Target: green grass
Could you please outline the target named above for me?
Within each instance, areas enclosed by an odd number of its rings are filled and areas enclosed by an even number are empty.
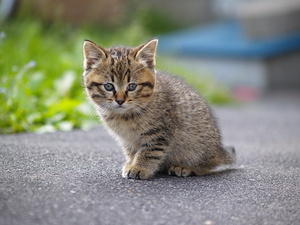
[[[141,44],[151,38],[152,32],[145,28],[142,23],[132,22],[126,26],[112,29],[95,27],[74,27],[57,23],[50,25],[46,25],[36,19],[24,17],[26,18],[18,18],[1,25],[0,32],[0,133],[35,132],[44,132],[60,130],[68,131],[75,128],[88,129],[98,123],[97,118],[86,98],[82,85],[82,44],[85,39],[89,39],[106,47],[118,44],[133,46]],[[205,95],[208,100],[213,103],[226,103],[230,99],[226,90],[215,85],[213,80],[200,80],[194,76],[190,76],[188,72],[177,67],[168,66],[169,71],[177,74],[181,74]],[[165,60],[159,58],[160,62]]]

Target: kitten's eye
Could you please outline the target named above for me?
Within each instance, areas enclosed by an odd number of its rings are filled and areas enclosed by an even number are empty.
[[[137,84],[132,83],[128,85],[128,91],[133,91],[137,88]]]
[[[104,88],[108,91],[114,91],[115,89],[113,85],[114,84],[109,83],[105,83],[107,84],[104,84]]]

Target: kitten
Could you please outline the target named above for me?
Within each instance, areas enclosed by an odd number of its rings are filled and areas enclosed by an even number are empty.
[[[163,72],[156,72],[155,67],[155,57],[158,40],[154,39],[144,44],[133,48],[121,47],[103,48],[90,41],[85,41],[83,46],[84,52],[84,84],[88,95],[105,125],[114,135],[123,146],[127,159],[123,169],[123,177],[137,179],[149,179],[159,172],[168,172],[169,175],[184,176],[208,174],[215,167],[224,164],[230,164],[234,162],[235,152],[233,147],[223,147],[221,143],[221,137],[214,118],[209,107],[198,93],[180,79]]]

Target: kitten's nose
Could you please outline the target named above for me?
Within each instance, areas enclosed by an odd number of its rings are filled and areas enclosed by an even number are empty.
[[[125,101],[126,100],[120,99],[116,99],[118,100],[114,100],[120,105],[122,105]]]

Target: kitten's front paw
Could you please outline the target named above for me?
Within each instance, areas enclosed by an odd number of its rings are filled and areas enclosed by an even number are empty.
[[[123,170],[123,174],[122,174],[124,178],[133,179],[148,179],[152,177],[153,175],[150,171],[144,168],[138,166],[130,165],[128,164],[130,163],[126,163],[124,166]]]

